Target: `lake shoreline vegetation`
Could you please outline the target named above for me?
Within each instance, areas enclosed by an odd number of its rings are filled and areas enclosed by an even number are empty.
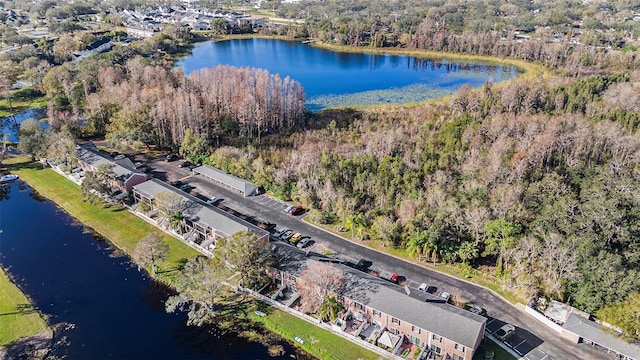
[[[311,220],[321,225],[348,229],[347,237],[408,256],[418,262],[446,265],[465,277],[483,277],[525,304],[532,298],[559,299],[620,327],[628,338],[637,340],[638,324],[627,320],[628,310],[638,303],[640,256],[636,224],[640,219],[638,165],[639,156],[640,98],[636,85],[640,60],[621,40],[597,35],[604,17],[577,37],[574,32],[581,6],[561,8],[543,27],[516,6],[485,13],[486,17],[525,18],[527,33],[543,32],[540,38],[503,31],[470,20],[478,9],[450,3],[411,13],[415,18],[398,24],[386,17],[389,32],[370,31],[360,25],[373,20],[360,13],[330,18],[340,11],[316,3],[308,12],[325,11],[326,17],[308,17],[304,25],[259,30],[262,35],[283,34],[290,38],[315,39],[324,46],[353,46],[357,49],[419,52],[442,51],[459,56],[491,56],[520,64],[526,74],[501,84],[487,83],[477,90],[465,86],[445,99],[406,106],[386,106],[362,109],[329,109],[314,114],[301,109],[302,98],[284,90],[276,107],[267,101],[269,87],[300,89],[299,84],[254,69],[243,73],[221,67],[194,80],[171,70],[174,54],[194,39],[190,33],[174,27],[155,37],[71,64],[68,48],[57,48],[49,56],[55,66],[41,73],[39,85],[46,94],[50,126],[66,138],[106,137],[111,147],[122,151],[154,147],[178,152],[195,163],[210,164],[264,187],[271,195],[309,207]],[[234,93],[230,83],[245,75],[259,84],[247,94]],[[51,149],[31,145],[21,150],[37,158]],[[57,145],[56,159],[69,163]],[[552,42],[546,29],[562,35]],[[217,97],[206,96],[214,89],[225,90]],[[217,74],[216,84],[206,83],[210,75]],[[278,12],[299,10],[295,4]]]

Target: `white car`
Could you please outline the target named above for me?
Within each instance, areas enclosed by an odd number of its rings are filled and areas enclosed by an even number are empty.
[[[501,328],[496,331],[494,335],[500,340],[503,341],[507,339],[515,333],[515,326],[512,325],[508,323],[505,323]]]
[[[216,203],[217,197],[214,196],[210,198],[205,202],[210,205],[214,205],[215,201]]]
[[[445,302],[448,302],[450,300],[451,296],[451,294],[447,292],[443,291],[440,295],[441,298],[445,300]]]
[[[424,283],[422,283],[418,288],[418,290],[423,291],[427,292],[426,291],[428,287],[428,284]]]

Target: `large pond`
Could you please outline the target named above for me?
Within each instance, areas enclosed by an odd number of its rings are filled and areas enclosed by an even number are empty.
[[[148,279],[106,242],[96,238],[50,201],[42,199],[20,180],[0,187],[0,265],[12,275],[18,285],[34,302],[41,312],[49,316],[52,324],[69,324],[69,329],[57,335],[57,340],[65,339],[62,345],[56,348],[53,355],[70,359],[210,359],[269,358],[266,347],[256,343],[251,343],[232,334],[222,333],[214,328],[203,329],[185,327],[185,314],[167,314],[163,309],[163,302],[168,295],[168,290]],[[283,342],[286,352],[280,359],[296,357],[293,349]]]
[[[198,69],[212,67],[221,64],[243,67],[263,68],[274,74],[291,77],[301,83],[307,96],[307,107],[313,110],[331,107],[346,106],[361,106],[418,102],[451,94],[465,84],[475,87],[481,86],[488,80],[498,82],[510,79],[516,76],[520,70],[512,66],[500,65],[476,62],[463,62],[440,59],[432,60],[408,56],[337,52],[331,51],[292,41],[265,39],[238,39],[225,41],[212,41],[196,44],[191,54],[175,64],[188,74]]]

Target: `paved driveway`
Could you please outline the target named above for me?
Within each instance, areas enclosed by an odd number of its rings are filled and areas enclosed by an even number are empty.
[[[315,242],[311,251],[321,253],[328,249],[347,260],[355,262],[360,259],[370,260],[372,269],[397,273],[404,277],[410,286],[416,288],[423,282],[435,286],[441,291],[445,291],[486,308],[490,317],[486,328],[507,322],[516,326],[516,332],[512,341],[506,343],[526,359],[585,359],[602,359],[602,354],[596,352],[589,347],[577,346],[562,338],[551,330],[487,289],[457,278],[451,277],[429,268],[414,264],[374,250],[324,231],[301,220],[305,215],[291,216],[283,211],[288,204],[265,195],[246,197],[239,193],[216,185],[198,175],[191,176],[189,170],[176,167],[178,162],[168,163],[162,160],[151,165],[153,169],[170,181],[180,178],[194,187],[195,196],[205,199],[215,196],[219,199],[218,204],[259,221],[274,223],[280,228],[287,228],[312,238]]]

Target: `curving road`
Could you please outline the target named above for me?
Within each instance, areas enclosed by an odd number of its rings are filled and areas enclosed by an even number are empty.
[[[154,169],[152,174],[166,181],[175,180],[179,178],[195,187],[195,194],[205,198],[216,196],[224,205],[237,211],[277,225],[278,228],[287,228],[311,237],[316,242],[310,251],[321,252],[327,248],[342,258],[356,262],[361,258],[372,262],[371,269],[397,273],[408,281],[409,286],[416,288],[423,282],[437,287],[439,291],[445,291],[481,306],[487,310],[489,316],[486,329],[495,330],[507,321],[517,327],[516,334],[509,343],[526,359],[533,360],[544,359],[549,360],[576,359],[593,360],[609,357],[584,344],[576,345],[565,339],[524,312],[524,307],[512,304],[486,288],[392,256],[355,243],[322,230],[284,212],[285,203],[264,195],[254,196],[246,198],[239,193],[218,186],[199,176],[190,176],[188,169],[177,168],[177,163],[168,163],[157,159],[149,164]]]

